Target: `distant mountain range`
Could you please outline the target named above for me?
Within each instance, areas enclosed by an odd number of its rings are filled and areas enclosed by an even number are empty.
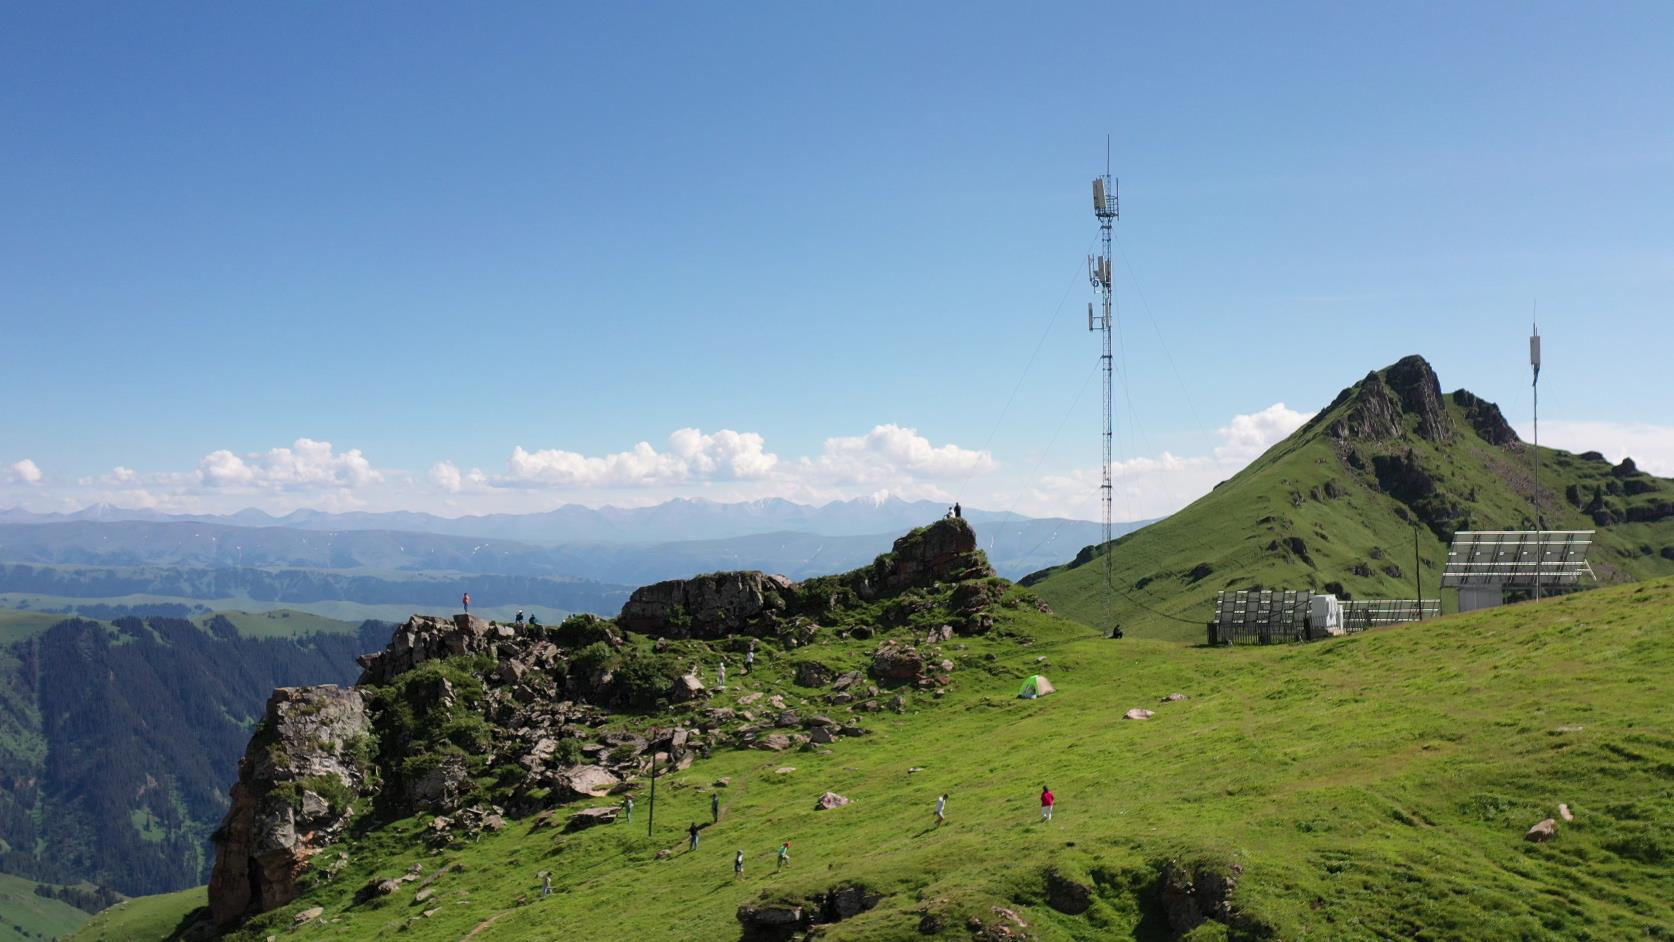
[[[93,522],[198,522],[240,527],[279,528],[313,531],[354,531],[373,530],[511,540],[540,545],[579,543],[663,543],[694,540],[713,540],[777,532],[792,532],[833,536],[859,536],[902,532],[942,517],[948,507],[933,501],[852,499],[814,506],[778,499],[726,503],[684,498],[640,508],[565,506],[547,512],[447,517],[412,511],[332,513],[303,509],[278,517],[253,508],[230,514],[171,515],[152,510],[118,508],[102,503],[71,513],[38,514],[18,509],[0,510],[0,523]],[[974,524],[1036,520],[1014,513],[969,509],[965,514]],[[1067,524],[1091,525],[1081,521],[1062,521]]]
[[[40,566],[179,567],[194,569],[318,569],[369,574],[464,573],[584,580],[630,586],[717,569],[761,569],[800,578],[850,569],[870,561],[904,531],[939,518],[946,509],[930,501],[845,501],[812,508],[780,500],[728,504],[678,499],[653,507],[629,509],[568,507],[546,513],[449,518],[409,512],[330,514],[303,510],[277,518],[253,509],[229,515],[168,515],[98,506],[67,515],[0,510],[0,562]],[[1067,559],[1100,536],[1098,523],[973,510],[967,513],[997,570],[1014,577]],[[1122,524],[1115,531],[1123,534],[1143,524]]]

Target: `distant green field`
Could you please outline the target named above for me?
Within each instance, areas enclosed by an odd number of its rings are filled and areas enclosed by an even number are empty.
[[[29,637],[46,629],[70,616],[64,614],[12,609],[0,607],[0,646]],[[4,605],[4,600],[0,597],[0,605]]]
[[[737,940],[740,903],[804,898],[853,880],[884,894],[876,909],[821,929],[824,942],[889,942],[916,937],[927,916],[944,926],[938,938],[966,939],[968,918],[995,922],[998,907],[1013,911],[1039,942],[1169,939],[1155,894],[1162,863],[1176,858],[1237,879],[1232,899],[1244,929],[1205,924],[1189,940],[1259,939],[1322,942],[1373,940],[1666,940],[1674,915],[1674,578],[1310,643],[1214,649],[1153,640],[1106,641],[1082,626],[1024,608],[1000,611],[997,633],[943,646],[957,666],[945,701],[914,692],[906,712],[862,714],[874,734],[806,753],[725,750],[659,782],[655,836],[646,837],[647,793],[633,822],[563,835],[522,818],[504,832],[433,854],[425,843],[428,818],[399,820],[340,845],[348,865],[295,903],[259,918],[230,939],[452,942],[545,942],[552,939]],[[741,708],[744,693],[781,691],[792,710],[841,712],[789,680],[795,659],[810,657],[841,669],[861,663],[875,643],[832,641],[765,658],[710,703]],[[203,896],[199,892],[130,904],[79,933],[76,942],[156,942]],[[357,905],[358,889],[416,865],[436,880],[420,901],[413,887]],[[1048,905],[1047,875],[1054,871],[1090,888],[1087,911],[1068,915]],[[1549,844],[1524,840],[1529,825],[1557,814],[1563,802],[1576,813]],[[1014,698],[1021,677],[1047,673],[1060,692],[1033,702]],[[1055,821],[1040,823],[1036,795],[1047,784],[1059,796]],[[817,812],[814,800],[829,789],[851,798],[851,805]],[[705,823],[700,851],[686,851],[683,830],[692,821]],[[950,792],[948,824],[933,826],[933,801]],[[792,866],[775,871],[774,848],[793,840]],[[293,928],[295,913],[321,905],[324,918]],[[555,895],[541,898],[537,873],[553,870]],[[721,795],[721,821],[708,825],[710,794]],[[1122,719],[1135,706],[1156,711],[1148,722]],[[746,876],[735,880],[730,862],[744,849]]]
[[[182,604],[189,607],[204,606],[214,612],[248,615],[290,611],[294,618],[309,615],[357,626],[365,620],[402,622],[420,610],[416,606],[400,604],[373,604],[339,601],[308,603],[282,602],[267,603],[246,598],[208,600],[179,597],[142,595],[90,598],[38,595],[23,593],[0,593],[0,643],[8,639],[7,630],[13,631],[16,638],[35,633],[69,616],[65,614],[42,613],[38,610],[93,605],[130,605],[164,603]],[[518,609],[512,606],[473,607],[473,613],[492,619],[511,621]],[[557,624],[570,612],[542,606],[525,607],[526,614],[535,614],[544,622]],[[262,631],[285,628],[282,624],[259,626]],[[17,615],[16,627],[9,629],[7,617]],[[279,629],[278,634],[290,633]]]
[[[73,938],[82,942],[136,942],[143,939],[163,940],[171,936],[183,915],[206,903],[205,887],[196,887],[174,893],[126,900],[87,920]]]
[[[33,890],[37,884],[21,877],[0,873],[0,942],[41,942],[66,937],[88,921],[88,914],[64,902],[36,895]]]
[[[294,609],[286,608],[260,612],[236,611],[220,611],[193,619],[201,627],[218,615],[232,622],[243,638],[281,638],[316,633],[341,634],[353,634],[359,629],[359,622],[349,622]]]

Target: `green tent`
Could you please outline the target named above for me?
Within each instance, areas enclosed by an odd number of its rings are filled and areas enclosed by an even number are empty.
[[[1046,677],[1036,674],[1025,679],[1017,695],[1021,698],[1033,699],[1055,692],[1055,688]]]

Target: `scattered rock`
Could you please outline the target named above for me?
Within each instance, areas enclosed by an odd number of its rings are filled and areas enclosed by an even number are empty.
[[[616,621],[621,628],[662,637],[717,639],[736,633],[767,613],[782,611],[794,583],[784,577],[751,571],[714,573],[687,579],[666,581],[635,589]]]
[[[315,906],[303,910],[295,914],[293,921],[293,925],[301,925],[318,918],[324,914],[324,907]]]
[[[846,805],[851,800],[834,792],[827,791],[817,800],[815,810],[828,810]]]
[[[1574,816],[1569,806],[1565,803],[1560,803],[1558,807],[1560,817],[1566,822],[1574,822]]]
[[[792,744],[791,739],[783,734],[775,733],[758,738],[754,744],[756,748],[772,751],[782,751],[789,748]]]
[[[414,902],[420,904],[426,902],[434,896],[434,888],[425,888],[416,892],[414,896]]]
[[[1557,832],[1557,824],[1555,819],[1547,818],[1530,827],[1525,836],[1525,840],[1532,842],[1540,843],[1548,841],[1555,837]]]
[[[1047,904],[1059,912],[1069,915],[1079,915],[1091,907],[1093,892],[1092,887],[1068,877],[1055,869],[1046,874]]]
[[[1162,698],[1161,702],[1176,702],[1185,701],[1189,699],[1187,696],[1182,693],[1173,693]]]
[[[924,672],[924,660],[917,650],[911,646],[895,641],[886,641],[874,652],[871,669],[873,674],[881,683],[894,684],[911,682]]]
[[[682,675],[676,679],[670,692],[670,699],[674,702],[687,702],[701,697],[705,691],[705,687],[701,680],[694,674],[687,673]]]
[[[566,827],[566,831],[577,831],[603,824],[615,823],[621,810],[618,806],[607,806],[583,809],[570,815]]]
[[[796,771],[795,767],[790,767],[780,767],[774,770],[776,775],[787,775],[795,772]]]
[[[583,765],[569,768],[556,773],[551,778],[552,788],[568,799],[604,797],[622,781],[618,777],[603,767],[595,765]]]
[[[1124,718],[1131,720],[1148,720],[1154,715],[1151,710],[1140,708],[1134,708],[1125,713]]]
[[[804,661],[797,664],[795,668],[794,682],[800,686],[813,688],[826,686],[832,682],[834,674],[832,669],[820,663],[812,661]]]

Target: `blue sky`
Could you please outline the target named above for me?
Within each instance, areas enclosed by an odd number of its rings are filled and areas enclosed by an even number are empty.
[[[1110,132],[1124,215],[1118,226],[1120,516],[1148,516],[1184,504],[1367,371],[1417,351],[1431,359],[1447,389],[1463,386],[1500,402],[1520,429],[1528,420],[1527,325],[1537,299],[1545,345],[1543,442],[1622,453],[1674,475],[1674,315],[1674,5],[1658,4],[1201,4],[1142,9],[1106,4],[354,4],[218,5],[18,4],[0,10],[0,357],[0,502],[48,510],[102,500],[180,509],[402,507],[446,513],[708,497],[960,496],[973,505],[1096,517],[1099,407],[1083,260],[1096,232],[1086,193]]]

